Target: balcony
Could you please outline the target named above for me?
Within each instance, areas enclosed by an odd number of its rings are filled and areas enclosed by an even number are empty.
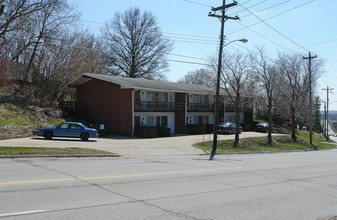
[[[212,112],[214,111],[215,105],[213,104],[209,104],[193,103],[189,103],[187,107],[187,111],[190,112]]]
[[[249,112],[253,111],[253,108],[248,106],[241,106],[240,108],[240,112]],[[230,105],[225,106],[225,112],[235,112],[235,106],[230,104]]]
[[[185,108],[185,104],[182,102],[157,102],[145,101],[141,101],[139,102],[135,102],[134,111],[139,112],[183,112]]]

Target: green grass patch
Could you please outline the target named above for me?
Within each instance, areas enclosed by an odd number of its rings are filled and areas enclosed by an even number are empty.
[[[56,125],[62,122],[64,122],[64,119],[60,118],[47,118],[47,122],[43,122],[40,118],[35,115],[33,109],[43,110],[38,107],[30,106],[26,106],[16,105],[8,103],[3,103],[5,104],[0,104],[0,126],[17,125],[26,125],[47,126]]]
[[[51,117],[47,119],[47,120],[50,125],[54,125],[55,126],[63,122],[64,122],[66,121],[62,118],[55,118]]]
[[[29,147],[0,147],[0,155],[46,155],[55,156],[76,155],[107,155],[111,154],[112,156],[112,153],[98,150],[91,149],[77,148],[49,148]]]
[[[31,114],[27,108],[21,107],[11,104],[6,103],[1,105],[0,106],[0,126],[11,125],[20,125],[29,124],[32,122],[37,122],[39,119],[35,116]]]
[[[233,148],[233,140],[227,140],[219,141],[217,148],[217,153],[236,152],[251,152],[274,151],[278,151],[301,150],[314,150],[314,147],[309,144],[309,132],[305,131],[298,131],[297,136],[298,138],[296,143],[291,139],[290,135],[279,135],[273,136],[273,142],[271,147],[267,143],[267,137],[249,138],[241,138],[237,148]],[[313,145],[318,149],[328,149],[333,147],[337,145],[332,142],[327,143],[318,133],[314,133],[313,138]],[[194,146],[207,151],[212,151],[212,142],[204,142],[195,144]]]

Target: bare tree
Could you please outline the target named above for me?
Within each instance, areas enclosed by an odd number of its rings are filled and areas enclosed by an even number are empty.
[[[204,86],[215,86],[216,82],[216,77],[214,73],[212,73],[212,71],[206,69],[200,68],[202,69],[197,69],[193,71],[188,72],[183,78],[178,81],[178,83],[185,84],[206,85]]]
[[[305,100],[307,94],[309,90],[309,75],[305,63],[302,58],[299,54],[279,54],[278,59],[278,63],[279,69],[283,77],[281,78],[283,79],[282,86],[283,86],[282,91],[284,96],[287,100],[291,115],[291,136],[293,141],[297,141],[296,132],[297,123],[296,120],[296,114],[297,110],[303,110],[301,105],[301,101]]]
[[[15,0],[17,1],[9,0],[0,0],[0,37],[4,37],[4,35],[11,32],[16,31],[24,26],[26,22],[26,19],[32,15],[34,13],[41,10],[44,6],[44,1],[42,0]],[[5,40],[4,38],[2,39]]]
[[[138,78],[159,79],[163,78],[162,71],[166,70],[168,66],[166,55],[172,48],[172,44],[169,40],[164,38],[163,34],[158,26],[156,17],[151,12],[141,12],[139,8],[131,8],[123,13],[116,13],[114,19],[107,22],[105,28],[102,29],[102,39],[105,45],[106,51],[106,63],[108,72],[113,75],[119,75],[132,78]]]
[[[268,131],[268,145],[272,145],[272,120],[274,104],[274,96],[278,86],[278,73],[276,69],[273,65],[271,61],[263,48],[257,48],[255,53],[251,53],[250,57],[251,61],[252,72],[256,74],[260,88],[263,88],[263,90],[258,90],[259,98],[263,101],[264,107],[266,105],[268,122],[269,126]]]
[[[232,55],[228,53],[224,55],[223,61],[223,65],[221,76],[221,81],[223,88],[227,94],[229,98],[234,105],[235,111],[235,118],[236,128],[235,139],[233,143],[233,147],[237,147],[239,142],[239,138],[240,128],[239,130],[240,122],[240,113],[242,101],[241,99],[243,95],[246,95],[248,90],[253,88],[253,80],[250,80],[250,71],[248,59],[246,55],[236,53]]]
[[[1,28],[2,46],[6,45],[5,49],[10,56],[11,61],[20,62],[26,66],[25,79],[27,81],[31,80],[28,75],[31,70],[35,58],[39,56],[38,52],[42,47],[46,47],[48,43],[52,43],[53,39],[58,39],[69,27],[73,23],[78,20],[79,16],[74,7],[68,4],[66,0],[56,0],[52,1],[46,0],[28,0],[8,1],[4,0],[4,16],[1,16],[2,24]]]
[[[79,17],[73,6],[68,5],[67,0],[57,0],[55,1],[50,1],[54,3],[52,5],[49,0],[47,5],[45,3],[43,8],[35,14],[31,21],[34,24],[35,40],[31,46],[31,53],[28,58],[26,74],[28,74],[32,67],[33,63],[38,51],[40,44],[44,43],[48,44],[52,39],[56,39],[63,34],[60,34],[67,30],[71,24],[78,20]]]
[[[60,96],[60,89],[68,82],[83,72],[87,72],[101,74],[103,69],[102,52],[102,47],[99,41],[93,36],[84,31],[78,32],[77,31],[73,33],[68,33],[61,37],[62,40],[54,40],[49,43],[45,47],[41,47],[38,58],[34,60],[33,70],[34,74],[33,87],[33,95],[46,103],[54,103]]]

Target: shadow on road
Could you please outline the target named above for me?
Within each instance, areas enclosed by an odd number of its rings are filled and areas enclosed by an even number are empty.
[[[57,141],[72,142],[82,142],[86,143],[91,142],[97,142],[96,140],[92,140],[90,139],[87,141],[83,141],[79,139],[68,139],[58,138],[54,138],[51,140],[47,140],[44,138],[32,137],[34,138],[30,138],[33,140],[44,141],[49,141],[49,142],[53,141]]]

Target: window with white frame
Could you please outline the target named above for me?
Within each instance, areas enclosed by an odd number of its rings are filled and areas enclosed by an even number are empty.
[[[209,120],[208,122],[209,118],[205,116],[200,116],[201,115],[197,116],[193,116],[193,124],[208,124],[209,122]]]
[[[201,104],[207,104],[208,97],[204,95],[191,95],[191,98],[188,100],[192,103]]]
[[[166,127],[168,126],[168,116],[147,116],[146,119],[146,126],[159,126],[157,127],[161,126]]]
[[[146,125],[149,126],[155,126],[155,117],[153,116],[147,116],[146,119]]]
[[[147,101],[156,102],[168,102],[168,95],[167,93],[153,92],[147,92]]]
[[[161,116],[161,126],[166,127],[168,126],[168,116]]]

